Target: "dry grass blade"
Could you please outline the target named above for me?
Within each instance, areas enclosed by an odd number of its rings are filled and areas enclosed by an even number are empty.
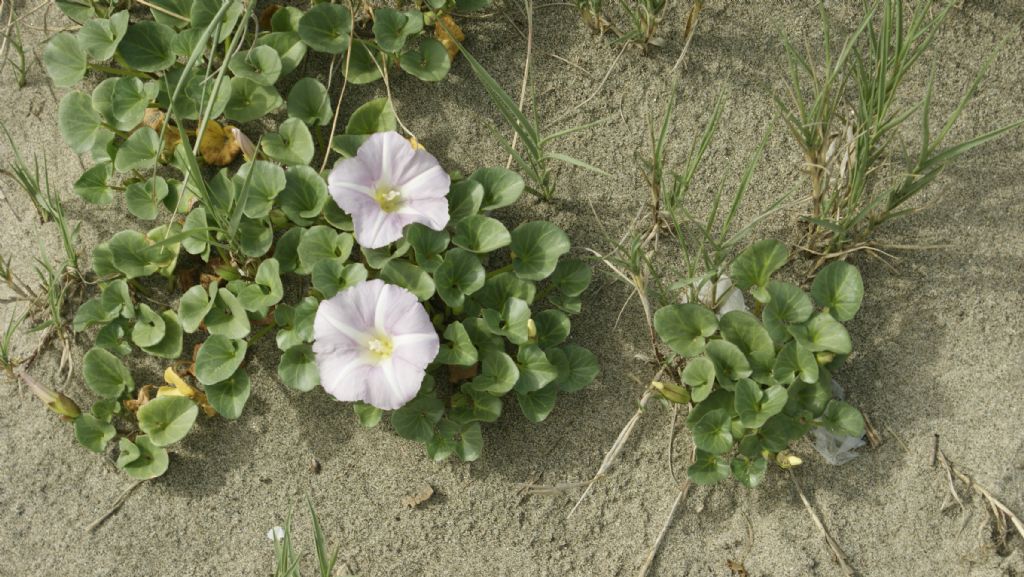
[[[614,444],[606,454],[600,466],[598,471],[590,481],[585,483],[586,489],[567,516],[571,517],[591,492],[595,482],[606,475],[618,457],[634,430],[648,403],[654,395],[654,390],[647,390],[641,398],[636,411],[620,432]]]
[[[88,532],[93,532],[117,512],[122,507],[134,490],[138,488],[145,480],[139,480],[130,485],[118,498],[114,503],[110,509],[96,520],[88,525],[85,529]]]
[[[839,565],[846,577],[853,577],[854,573],[852,569],[848,564],[842,551],[838,543],[828,531],[810,503],[802,489],[792,469],[787,469],[790,479],[809,515],[830,548],[834,558]]]
[[[688,479],[680,489],[670,509],[663,526],[649,552],[642,567],[638,573],[638,577],[647,577],[667,532],[675,518],[678,509],[685,500],[688,495],[690,487],[690,483]]]
[[[527,21],[526,46],[525,60],[522,80],[518,103],[519,110],[522,111],[524,105],[529,79],[530,64],[532,57],[533,35],[533,8],[531,0],[526,0],[525,5],[525,12]],[[519,132],[514,130],[510,148],[514,150],[518,143]],[[510,154],[506,163],[506,169],[511,168],[513,161],[513,155]]]
[[[939,447],[938,436],[936,434],[933,457],[933,467],[936,463],[942,466],[945,475],[947,479],[949,491],[962,511],[965,507],[954,481],[958,480],[965,485],[968,490],[980,496],[985,500],[1001,540],[1005,540],[1008,528],[1007,521],[1011,523],[1021,537],[1024,537],[1024,522],[1006,505],[992,494],[988,489],[974,481],[971,477],[956,467]],[[944,505],[943,509],[949,507]]]

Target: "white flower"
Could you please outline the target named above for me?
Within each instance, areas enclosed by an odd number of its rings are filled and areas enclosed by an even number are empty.
[[[414,148],[412,144],[395,131],[373,134],[359,148],[355,157],[339,160],[328,177],[329,192],[338,206],[352,216],[356,239],[361,246],[372,249],[383,247],[401,238],[404,227],[412,223],[421,223],[435,230],[443,230],[449,220],[447,193],[450,187],[450,178],[434,157],[424,150]]]
[[[315,319],[313,349],[319,369],[321,384],[328,393],[342,401],[362,401],[384,410],[397,409],[415,397],[424,378],[427,365],[435,358],[439,350],[439,338],[426,311],[415,295],[405,289],[376,279],[359,283],[320,303]]]

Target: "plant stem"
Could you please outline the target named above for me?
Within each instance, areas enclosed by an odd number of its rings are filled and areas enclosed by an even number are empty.
[[[93,63],[89,63],[88,67],[93,70],[98,72],[122,76],[136,77],[146,79],[151,79],[150,75],[146,73],[130,69],[116,67]]]

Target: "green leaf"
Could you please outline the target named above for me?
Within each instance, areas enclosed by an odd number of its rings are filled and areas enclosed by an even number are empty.
[[[110,134],[107,130],[102,127],[102,119],[92,105],[92,99],[89,95],[76,91],[66,94],[61,100],[58,113],[58,123],[62,136],[74,152],[81,154],[90,151],[100,134]]]
[[[163,11],[151,6],[150,11],[155,20],[168,26],[180,28],[185,25],[190,24],[190,20],[186,21],[166,13],[169,12],[172,14],[186,18],[190,17],[193,0],[149,0],[149,4],[165,9]]]
[[[135,384],[130,373],[125,365],[116,357],[106,350],[99,348],[92,348],[85,355],[83,359],[83,376],[87,386],[101,397],[115,399],[119,397],[125,392],[134,390]]]
[[[46,67],[47,72],[56,87],[68,87],[74,85],[84,77],[87,67],[87,60],[86,53],[81,46],[78,38],[67,32],[61,32],[52,38],[47,44],[43,54],[43,61]]]
[[[495,350],[489,350],[481,354],[482,358],[480,374],[475,377],[469,384],[473,389],[497,395],[502,395],[512,390],[519,379],[520,375],[519,369],[514,360],[506,353]]]
[[[156,163],[162,148],[162,143],[158,134],[151,128],[143,125],[129,136],[121,146],[115,159],[114,168],[119,172],[126,172],[132,170],[143,170],[152,168]]]
[[[285,186],[279,200],[279,205],[292,222],[304,226],[309,226],[321,213],[329,197],[326,183],[314,169],[308,166],[302,165],[289,167],[285,174],[286,180]],[[306,130],[304,125],[299,122],[302,130]],[[310,266],[313,263],[304,263]]]
[[[527,419],[534,423],[543,421],[547,418],[553,409],[556,401],[558,391],[558,387],[552,386],[526,392],[516,390],[515,394],[520,408]]]
[[[499,310],[503,308],[505,303],[511,298],[518,298],[530,305],[536,296],[536,285],[532,282],[523,280],[510,271],[487,277],[483,288],[473,294],[473,300],[483,308]]]
[[[114,190],[109,186],[108,181],[112,174],[112,162],[102,162],[93,166],[83,173],[73,185],[74,192],[86,202],[99,205],[107,205],[113,202]]]
[[[190,26],[194,29],[204,30],[209,28],[215,36],[211,36],[215,43],[224,42],[233,31],[237,22],[243,11],[243,4],[238,0],[228,0],[230,3],[226,10],[221,11],[224,2],[205,0],[195,0],[192,4],[190,14]]]
[[[738,456],[731,461],[731,470],[734,478],[744,485],[751,488],[756,487],[763,479],[767,469],[767,460],[762,457],[758,457],[754,459],[750,459],[742,456]]]
[[[301,39],[298,33],[291,31],[276,31],[269,34],[261,35],[255,42],[255,46],[268,46],[274,49],[278,54],[282,64],[281,77],[285,76],[292,72],[305,57],[307,50],[307,46]],[[285,11],[279,9],[279,13]]]
[[[298,118],[308,125],[315,126],[322,126],[331,122],[333,114],[326,87],[316,79],[309,77],[305,77],[296,82],[289,92],[287,100],[289,117]],[[332,5],[320,5],[324,6],[334,6]]]
[[[155,82],[142,82],[139,78],[118,78],[113,85],[110,102],[114,128],[118,130],[127,131],[132,130],[144,120],[146,110],[156,99],[159,92],[159,85]],[[96,107],[95,96],[94,92],[94,107]]]
[[[389,100],[385,98],[378,98],[369,101],[358,107],[351,115],[345,129],[345,135],[370,135],[380,132],[393,131],[397,129],[397,118]]]
[[[700,357],[689,360],[681,375],[683,382],[691,387],[691,400],[695,403],[699,403],[703,401],[711,394],[715,381],[716,373],[714,363],[706,357]]]
[[[113,266],[128,278],[147,276],[157,271],[158,266],[150,261],[149,254],[149,243],[144,234],[131,230],[124,230],[114,235],[108,243]]]
[[[326,260],[338,260],[343,262],[349,258],[354,242],[352,235],[345,233],[339,233],[331,227],[323,225],[318,225],[309,228],[302,236],[297,249],[299,259],[305,268],[312,269],[318,262]]]
[[[729,451],[733,445],[733,438],[731,430],[732,420],[727,410],[717,409],[708,412],[692,426],[693,440],[698,450],[714,455],[718,455]]]
[[[442,43],[433,38],[428,37],[423,39],[418,49],[407,51],[400,57],[400,67],[406,72],[424,81],[433,82],[442,80],[447,74],[452,63],[447,50]]]
[[[202,384],[207,386],[221,382],[231,377],[243,362],[247,349],[247,343],[243,340],[233,340],[220,335],[211,335],[200,347],[196,356],[195,367],[195,376]]]
[[[322,3],[314,6],[299,19],[297,31],[304,43],[315,50],[331,54],[341,54],[348,45],[350,30],[352,26],[352,17],[348,8],[335,4]]]
[[[357,401],[353,403],[353,409],[357,416],[362,426],[366,428],[374,428],[380,421],[383,414],[382,410],[366,403]]]
[[[483,317],[491,334],[505,336],[512,344],[521,345],[529,341],[529,322],[531,312],[529,306],[525,301],[513,297],[506,301],[501,312],[489,309],[483,311]]]
[[[863,283],[861,276],[857,268],[845,262],[835,261],[828,265],[820,271],[815,278],[811,288],[811,294],[818,305],[827,310],[837,321],[844,322],[853,318],[860,308],[864,292]]]
[[[383,61],[383,55],[379,54],[370,43],[358,40],[353,40],[349,58],[349,65],[346,77],[351,84],[366,84],[382,78],[381,67],[386,65]]]
[[[403,12],[390,8],[374,8],[373,17],[373,31],[376,42],[386,52],[397,54],[403,47],[409,37],[423,30],[423,15],[418,10]]]
[[[434,362],[443,365],[470,366],[475,365],[478,360],[478,352],[471,340],[462,322],[454,321],[444,330],[444,337],[449,343],[442,344]]]
[[[308,392],[320,384],[319,373],[311,344],[299,344],[290,348],[283,353],[278,368],[278,375],[282,382],[290,388],[303,392]]]
[[[781,412],[787,403],[787,392],[784,387],[777,385],[772,386],[762,391],[760,385],[749,379],[741,379],[736,383],[735,398],[735,409],[744,427],[751,428],[760,428],[772,417]]]
[[[403,233],[405,238],[415,251],[416,261],[419,266],[429,273],[434,273],[444,261],[444,253],[449,245],[449,234],[445,231],[435,231],[420,223],[413,223],[405,227]]]
[[[483,215],[475,215],[465,217],[457,223],[452,241],[455,245],[478,254],[490,253],[511,243],[511,235],[500,221]]]
[[[527,393],[545,388],[551,388],[557,392],[558,387],[547,387],[547,385],[557,379],[559,375],[557,367],[551,363],[544,351],[535,345],[519,346],[517,357],[517,366],[519,370],[519,378],[514,386],[518,393]]]
[[[262,86],[273,86],[280,76],[282,68],[281,58],[275,50],[269,46],[257,46],[248,50],[236,53],[229,61],[229,67],[235,78],[243,78]]]
[[[796,381],[788,387],[788,399],[785,411],[788,415],[801,416],[813,419],[819,417],[824,411],[827,404],[832,398],[832,391],[825,378],[817,382],[811,383],[803,381]]]
[[[829,313],[822,312],[817,314],[805,325],[793,327],[790,330],[798,342],[812,352],[828,351],[840,355],[849,354],[852,350],[852,344],[848,333],[843,325],[832,317]]]
[[[266,255],[273,243],[273,226],[268,218],[255,219],[243,218],[239,221],[237,232],[242,253],[249,257],[256,258]]]
[[[776,381],[785,384],[793,383],[798,376],[801,381],[811,383],[818,382],[819,368],[813,353],[796,341],[791,341],[782,348],[777,357],[773,369],[773,376]]]
[[[549,280],[554,288],[563,295],[574,297],[581,295],[590,284],[592,277],[592,268],[584,262],[570,259],[561,259]]]
[[[800,324],[806,322],[814,311],[810,297],[796,285],[775,281],[770,281],[766,288],[770,298],[769,302],[765,305],[762,315],[762,319],[765,328],[776,343],[782,344],[789,340],[790,336],[787,325]]]
[[[205,318],[206,327],[210,334],[222,336],[231,339],[241,339],[249,334],[251,326],[245,309],[234,294],[226,288],[220,288],[217,293],[213,305]]]
[[[181,355],[183,346],[183,334],[181,326],[178,321],[176,313],[172,310],[167,310],[160,314],[165,326],[162,339],[154,345],[148,346],[140,346],[144,352],[157,357],[169,359],[176,359]]]
[[[287,165],[307,165],[311,162],[314,152],[314,145],[311,133],[305,124],[299,118],[289,118],[280,125],[278,133],[270,133],[263,136],[262,145],[264,152],[272,159]]]
[[[496,422],[501,415],[502,405],[501,399],[489,393],[476,390],[467,383],[461,387],[461,392],[453,396],[452,401],[453,409],[449,415],[452,420],[465,424],[476,422]]]
[[[368,276],[368,271],[362,263],[354,263],[346,265],[342,259],[320,260],[313,268],[312,273],[313,287],[322,294],[324,299],[329,299],[339,292],[366,280]]]
[[[231,79],[230,90],[230,97],[224,109],[224,114],[228,119],[243,123],[254,121],[268,115],[283,104],[283,99],[273,86],[265,86],[245,77],[238,76]]]
[[[157,217],[160,204],[168,195],[168,188],[166,180],[158,175],[147,180],[135,182],[129,185],[125,190],[126,204],[129,212],[138,218],[145,220],[153,220]]]
[[[161,107],[169,109],[171,115],[179,120],[184,119],[198,120],[200,116],[204,114],[207,106],[211,106],[210,118],[220,116],[231,101],[232,97],[232,83],[225,81],[221,82],[216,94],[211,94],[215,82],[212,78],[208,81],[204,75],[186,75],[182,67],[176,67],[168,71],[160,83],[161,91],[159,100]],[[175,98],[171,103],[172,94]]]
[[[126,319],[118,319],[103,327],[97,334],[94,345],[117,355],[124,356],[130,353],[132,349],[127,336],[127,330],[128,328]]]
[[[313,297],[307,297],[294,307],[282,304],[275,309],[275,320],[280,328],[277,333],[276,339],[279,349],[286,350],[298,344],[311,341],[313,337],[313,328],[316,312],[318,308],[319,301]]]
[[[426,444],[430,442],[434,436],[434,426],[440,421],[444,411],[444,404],[434,396],[420,396],[395,411],[391,414],[391,423],[397,433],[404,438]]]
[[[83,413],[76,418],[74,423],[75,435],[80,444],[92,451],[98,453],[103,453],[107,444],[113,439],[116,434],[115,428],[107,422],[102,421],[92,415],[87,413]]]
[[[250,379],[245,370],[239,369],[226,380],[210,385],[205,386],[205,392],[212,407],[223,417],[230,420],[235,420],[240,416],[251,393],[251,386]]]
[[[587,386],[595,379],[599,372],[597,357],[588,349],[572,344],[552,349],[546,352],[548,358],[557,370],[557,377],[555,382],[562,392],[571,393],[579,390]]]
[[[455,309],[460,309],[464,306],[466,296],[474,293],[484,286],[485,280],[485,271],[479,260],[474,254],[459,248],[455,248],[448,251],[443,262],[436,270],[434,277],[437,292],[447,305]]]
[[[859,411],[851,405],[843,401],[837,400],[832,400],[827,405],[821,420],[826,429],[835,434],[859,438],[864,436],[865,430],[863,417]]]
[[[197,330],[208,313],[212,309],[217,292],[217,284],[215,280],[209,286],[209,295],[206,288],[200,285],[191,286],[182,296],[179,302],[179,317],[181,325],[185,332],[193,333]]]
[[[274,258],[279,261],[282,273],[294,272],[300,274],[308,274],[310,271],[301,265],[298,256],[298,247],[306,229],[299,227],[291,227],[278,239],[275,247]]]
[[[457,224],[463,219],[476,215],[480,208],[483,199],[484,191],[482,184],[472,180],[466,179],[452,183],[448,194],[449,212],[450,218],[449,225]]]
[[[144,303],[140,303],[138,307],[138,314],[132,332],[132,339],[135,344],[140,347],[147,347],[152,346],[158,343],[163,339],[166,326],[163,318]]]
[[[280,302],[284,294],[283,284],[281,278],[280,266],[277,260],[273,258],[269,258],[260,263],[255,276],[254,283],[247,286],[238,294],[238,299],[245,309],[251,311],[257,311],[275,305]]]
[[[236,189],[241,190],[248,179],[248,192],[245,200],[244,215],[253,219],[263,218],[269,215],[275,200],[286,187],[286,175],[284,170],[279,166],[270,162],[261,160],[256,160],[242,165],[233,179]],[[248,176],[251,171],[252,177]]]
[[[116,464],[130,476],[138,480],[146,480],[161,476],[166,472],[169,463],[169,459],[166,449],[157,445],[146,435],[141,435],[135,439],[134,443],[128,439],[122,437],[119,442],[120,454]]]
[[[768,239],[754,243],[738,255],[730,267],[730,276],[734,285],[743,290],[748,290],[754,287],[764,288],[770,280],[770,276],[787,262],[789,258],[789,249],[777,240]]]
[[[380,272],[380,278],[386,282],[405,288],[414,294],[421,301],[428,301],[435,293],[435,285],[433,279],[421,268],[404,260],[393,260],[388,262]]]
[[[143,72],[160,72],[171,66],[176,59],[171,47],[176,33],[169,27],[156,21],[139,21],[128,26],[127,30],[118,47],[118,52],[123,58],[128,67]],[[195,4],[205,4],[203,1]]]
[[[730,467],[729,462],[717,455],[702,451],[697,449],[694,463],[687,470],[687,475],[692,482],[698,485],[711,485],[727,478],[730,474]]]
[[[733,385],[738,379],[750,377],[753,372],[746,357],[737,346],[727,341],[716,339],[707,343],[706,350],[707,357],[712,361],[716,370],[716,377],[721,386],[731,390]]]
[[[198,408],[189,398],[177,396],[166,396],[152,399],[141,407],[137,413],[138,423],[141,430],[148,435],[151,441],[158,446],[168,446],[184,438],[192,427],[198,414]]]
[[[93,18],[84,23],[77,36],[79,45],[86,53],[91,60],[98,62],[110,59],[114,54],[118,45],[126,32],[129,19],[129,11],[121,11],[106,19]]]
[[[534,321],[536,330],[536,342],[543,350],[560,344],[565,341],[569,334],[571,329],[571,324],[568,316],[562,312],[556,309],[548,309],[537,314],[532,317]]]
[[[771,373],[775,360],[775,353],[774,342],[760,322],[751,314],[745,311],[735,310],[727,313],[719,319],[719,326],[722,336],[730,342],[738,346],[743,353],[748,358],[756,379],[760,380]]]
[[[697,356],[704,350],[706,339],[715,334],[718,328],[718,322],[714,313],[705,307],[694,303],[668,305],[658,310],[654,316],[654,328],[661,339],[671,349],[678,354],[690,357]]]
[[[515,272],[519,277],[528,280],[538,281],[550,276],[557,266],[558,260],[562,255],[569,251],[570,243],[567,235],[558,227],[548,222],[539,221],[520,224],[511,234],[512,265]]]
[[[469,178],[481,184],[484,188],[484,194],[479,211],[492,211],[515,203],[519,198],[525,189],[525,183],[520,175],[510,170],[496,167],[477,169]]]

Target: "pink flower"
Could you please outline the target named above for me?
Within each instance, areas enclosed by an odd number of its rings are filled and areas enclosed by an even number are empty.
[[[395,131],[373,134],[359,148],[355,157],[339,160],[328,177],[329,192],[340,208],[352,216],[356,239],[361,246],[372,249],[383,247],[401,238],[403,228],[412,223],[421,223],[435,230],[442,230],[449,221],[447,194],[450,187],[450,178],[434,157],[424,150],[416,149]]]
[[[321,383],[325,390],[340,401],[362,401],[384,410],[397,409],[415,397],[424,378],[427,365],[435,358],[439,350],[439,339],[427,312],[414,295],[406,289],[377,280],[369,280],[344,290],[320,304],[315,317],[313,349],[319,369]]]

